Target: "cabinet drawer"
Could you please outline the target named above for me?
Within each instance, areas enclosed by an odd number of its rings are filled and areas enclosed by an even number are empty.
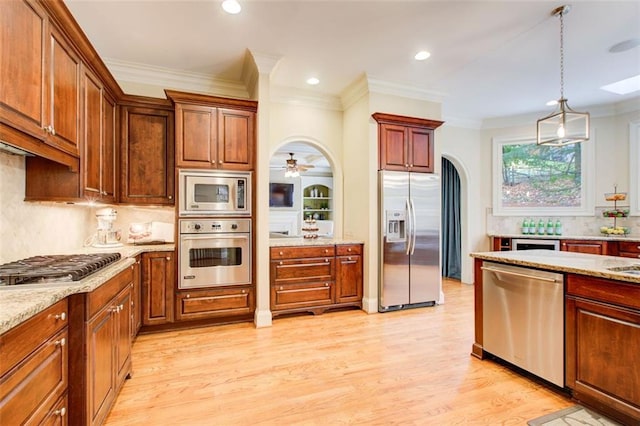
[[[321,305],[325,305],[333,303],[334,295],[333,295],[335,287],[333,281],[318,282],[295,284],[279,284],[272,286],[271,292],[272,310],[301,308]]]
[[[283,280],[332,280],[334,276],[334,267],[335,257],[322,257],[324,258],[301,259],[276,261],[272,262],[271,275],[272,279],[276,282]]]
[[[132,265],[115,276],[90,293],[87,293],[87,318],[91,318],[108,303],[125,287],[129,285],[133,282],[133,265]]]
[[[362,245],[358,244],[351,244],[347,245],[337,245],[336,248],[336,255],[340,256],[349,255],[358,255],[362,254]]]
[[[54,405],[66,390],[68,382],[67,366],[68,362],[68,337],[66,328],[48,340],[12,371],[0,379],[0,418],[10,419],[17,424],[37,424],[45,418]]]
[[[61,398],[59,399],[39,425],[40,426],[66,426],[68,423],[68,399],[66,394]]]
[[[252,288],[245,288],[196,291],[183,291],[178,293],[176,297],[177,303],[177,311],[176,315],[178,320],[187,320],[226,316],[252,314],[254,311],[254,292]]]
[[[0,336],[0,346],[2,349],[0,359],[0,376],[3,375],[37,348],[51,336],[68,324],[68,309],[67,298],[60,301],[19,325]]]
[[[640,285],[627,283],[616,281],[578,275],[568,274],[566,282],[568,295],[577,296],[597,301],[610,303],[621,306],[625,306],[637,309],[640,309]]]
[[[271,260],[282,259],[311,258],[325,256],[334,256],[335,252],[335,246],[314,246],[302,247],[297,246],[293,247],[272,247],[270,250]]]
[[[640,255],[640,242],[624,241],[620,241],[618,242],[619,246],[619,251],[622,255],[622,252],[633,253],[637,255]],[[636,256],[627,256],[630,257],[638,257]]]

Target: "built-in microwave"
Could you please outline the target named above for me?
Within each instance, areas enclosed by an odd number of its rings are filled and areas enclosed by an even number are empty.
[[[186,216],[198,215],[203,216],[213,215],[218,216],[246,216],[251,214],[251,186],[252,176],[251,172],[215,171],[193,170],[180,169],[179,174],[179,216]]]

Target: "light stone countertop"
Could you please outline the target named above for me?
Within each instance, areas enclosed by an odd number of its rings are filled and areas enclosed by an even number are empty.
[[[144,252],[165,251],[175,251],[175,244],[163,244],[161,245],[148,245],[142,246],[125,245],[121,247],[106,249],[99,249],[88,247],[73,251],[72,254],[104,252],[106,253],[121,252],[122,259],[98,271],[79,281],[61,283],[29,284],[10,286],[0,286],[0,335],[68,296],[73,294],[91,292],[133,264],[136,256]]]
[[[479,259],[514,265],[537,268],[552,271],[572,273],[633,283],[640,284],[640,276],[621,272],[612,271],[608,268],[634,266],[640,269],[640,260],[614,256],[608,256],[549,250],[525,250],[523,251],[500,251],[471,253],[470,256]]]
[[[588,235],[589,236],[581,235],[548,235],[526,234],[491,233],[488,234],[489,237],[516,238],[537,239],[554,239],[583,240],[613,241],[619,241],[640,242],[640,237],[630,236],[632,235],[622,236]]]
[[[284,237],[280,238],[271,238],[269,241],[269,246],[272,247],[299,246],[317,246],[324,245],[347,244],[363,244],[364,242],[360,240],[341,239],[337,238],[320,237],[311,239],[307,239],[300,237]]]

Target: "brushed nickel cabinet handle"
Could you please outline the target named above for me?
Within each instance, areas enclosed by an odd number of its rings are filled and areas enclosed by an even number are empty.
[[[350,252],[353,250],[350,248],[348,248],[347,251]]]
[[[170,255],[169,257],[168,255],[166,258],[167,261],[170,261],[171,259]]]
[[[61,338],[63,339],[57,340],[54,343],[55,347],[56,346],[64,347],[66,343],[66,339],[65,338]]]
[[[282,250],[281,252],[280,250],[279,255],[282,256],[283,254]]]
[[[325,283],[325,287],[329,287],[329,283]]]
[[[65,321],[66,319],[66,312],[62,312],[61,314],[58,314],[54,316],[54,319],[59,320]]]
[[[188,299],[190,298],[190,294],[188,294],[184,297]]]
[[[66,409],[67,408],[63,407],[58,410],[56,410],[52,413],[57,416],[64,417],[66,414]]]
[[[282,285],[281,287],[280,285],[279,290],[282,291],[283,289]]]
[[[283,261],[281,261],[280,260],[279,265],[283,265]]]
[[[245,292],[247,291],[243,289],[241,292],[243,294],[247,293]]]
[[[168,198],[170,200],[174,199],[173,198],[173,196],[169,195]]]

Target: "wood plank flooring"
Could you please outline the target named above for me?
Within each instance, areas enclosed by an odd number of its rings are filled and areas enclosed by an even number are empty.
[[[381,314],[369,315],[361,311],[349,311],[275,319],[271,328],[255,329],[252,324],[238,324],[139,336],[133,347],[133,377],[126,382],[107,421],[107,425],[327,425],[354,424],[381,425],[525,425],[527,420],[573,405],[566,397],[517,374],[491,361],[481,361],[469,355],[473,339],[473,287],[451,280],[444,280],[445,305]]]

